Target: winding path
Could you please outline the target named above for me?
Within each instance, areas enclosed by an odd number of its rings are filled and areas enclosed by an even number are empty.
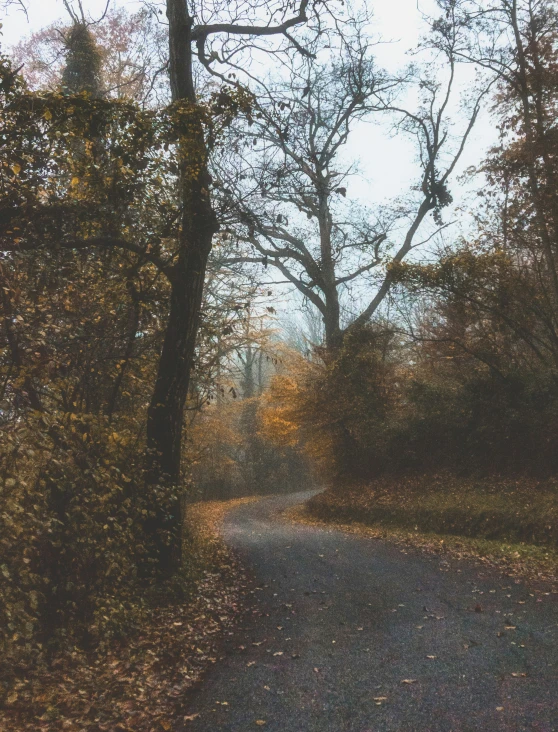
[[[558,595],[544,587],[528,586],[488,568],[338,531],[293,524],[280,517],[281,511],[310,497],[310,492],[266,499],[239,507],[228,515],[224,528],[225,540],[238,551],[255,578],[253,610],[244,624],[227,642],[225,659],[216,665],[190,699],[190,713],[197,716],[178,727],[185,732],[247,732],[258,729],[274,732],[488,732],[534,730],[541,732],[558,731]]]

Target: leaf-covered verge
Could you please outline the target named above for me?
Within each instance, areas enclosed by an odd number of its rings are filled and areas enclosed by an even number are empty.
[[[188,551],[191,558],[193,588],[191,597],[185,602],[145,608],[134,632],[90,654],[75,650],[57,654],[46,664],[34,667],[26,677],[18,680],[0,712],[0,729],[40,732],[57,732],[61,730],[97,732],[151,732],[171,729],[171,724],[186,715],[186,693],[209,666],[218,660],[219,639],[234,623],[240,612],[244,576],[239,565],[218,536],[219,524],[225,512],[235,505],[254,499],[240,499],[232,501],[195,504],[190,506],[187,513],[190,531]]]
[[[440,475],[395,481],[391,479],[378,480],[371,485],[347,488],[343,491],[329,489],[315,496],[304,506],[291,511],[289,516],[305,523],[326,524],[368,536],[408,544],[439,553],[448,553],[457,558],[475,558],[498,567],[508,573],[556,582],[558,575],[558,536],[557,532],[558,496],[555,483],[546,482],[542,485],[529,484],[524,480],[514,482],[509,480],[475,481]]]

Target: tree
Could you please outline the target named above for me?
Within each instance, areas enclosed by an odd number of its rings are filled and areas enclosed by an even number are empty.
[[[528,190],[528,202],[523,212],[525,222],[536,235],[554,302],[558,305],[558,199],[556,195],[557,172],[553,153],[556,146],[554,124],[556,109],[556,96],[553,90],[557,71],[556,43],[558,19],[554,3],[548,0],[537,2],[530,0],[502,0],[489,6],[481,2],[463,1],[455,3],[441,2],[446,17],[437,21],[441,34],[447,37],[449,25],[456,29],[456,53],[462,59],[487,71],[499,82],[499,93],[497,98],[501,138],[506,151],[505,157],[501,154],[493,161],[501,174],[506,169],[510,182]]]
[[[76,21],[69,31],[65,40],[67,51],[66,61],[61,81],[61,86],[65,93],[74,94],[84,91],[94,97],[101,94],[100,72],[101,64],[100,54],[96,46],[95,41],[86,23],[82,21]]]
[[[133,253],[139,267],[153,267],[168,286],[165,332],[146,423],[145,476],[146,493],[158,511],[144,527],[162,573],[169,576],[180,562],[180,523],[179,490],[184,412],[199,326],[206,268],[213,238],[219,225],[210,194],[209,156],[214,151],[219,132],[242,110],[249,113],[250,97],[238,83],[207,96],[194,83],[194,67],[197,59],[210,74],[217,57],[206,54],[208,44],[222,37],[224,49],[233,38],[239,52],[248,38],[265,39],[264,53],[283,44],[285,52],[303,49],[290,33],[296,26],[306,23],[307,0],[303,0],[292,15],[278,4],[264,3],[259,8],[269,25],[252,25],[253,6],[241,3],[224,11],[227,22],[197,22],[209,9],[203,4],[193,10],[180,0],[169,0],[166,7],[169,24],[169,65],[172,105],[159,113],[142,112],[130,104],[119,104],[86,95],[22,95],[11,109],[3,143],[16,139],[17,145],[8,158],[8,189],[14,193],[2,198],[2,251],[20,254],[46,248]],[[161,500],[170,490],[175,496],[171,503]],[[76,138],[82,141],[79,155],[74,155]],[[155,220],[144,212],[159,209]],[[283,12],[283,20],[274,22],[276,12]],[[27,130],[17,139],[17,130]]]
[[[438,229],[428,228],[427,241],[445,226],[440,221],[440,210],[452,201],[448,185],[477,117],[486,88],[482,87],[471,99],[461,131],[456,135],[448,112],[456,92],[457,57],[452,43],[435,48],[440,64],[420,73],[408,71],[400,77],[392,77],[377,69],[361,21],[355,21],[352,28],[343,28],[337,61],[328,65],[320,62],[319,43],[303,61],[290,69],[290,79],[267,85],[258,99],[258,114],[246,134],[250,143],[239,182],[227,169],[219,170],[223,191],[233,199],[238,215],[234,232],[247,247],[242,255],[232,259],[274,265],[322,315],[327,349],[338,347],[348,328],[361,326],[377,314],[393,283],[390,266],[403,260],[411,250],[425,243],[415,241],[420,227],[424,227],[428,214],[433,214]],[[376,119],[391,114],[397,131],[409,134],[416,142],[420,168],[418,184],[404,194],[398,208],[374,214],[346,198],[353,167],[342,163],[343,148],[358,121]],[[420,95],[420,107],[414,112],[399,106],[396,97],[413,84]],[[351,293],[354,310],[343,317],[340,300],[345,288]]]
[[[30,89],[37,91],[54,91],[60,88],[73,28],[76,24],[85,27],[93,40],[100,57],[98,92],[108,98],[135,99],[144,106],[155,107],[168,102],[169,95],[166,68],[168,63],[167,38],[166,29],[148,9],[144,8],[131,14],[122,8],[111,8],[99,19],[84,19],[69,7],[71,11],[71,26],[58,22],[36,32],[13,47],[11,51],[15,65],[20,68]]]
[[[480,169],[486,175],[488,185],[478,194],[483,204],[476,211],[478,230],[476,239],[453,251],[445,251],[437,266],[403,268],[400,273],[414,286],[421,282],[439,297],[451,325],[455,325],[457,311],[461,321],[468,324],[454,340],[456,346],[482,359],[503,378],[507,378],[512,370],[558,373],[558,295],[556,275],[558,263],[558,198],[556,194],[556,137],[554,120],[557,101],[555,86],[558,59],[556,54],[557,20],[554,4],[546,2],[535,3],[514,1],[489,6],[468,2],[443,4],[446,15],[436,23],[442,37],[457,32],[457,54],[467,62],[483,68],[498,81],[493,112],[500,130],[500,144],[492,149]]]
[[[169,23],[169,69],[171,90],[174,107],[183,124],[179,147],[181,221],[175,260],[166,270],[171,290],[168,319],[155,386],[147,417],[147,452],[146,483],[152,485],[169,481],[174,484],[179,483],[184,403],[187,395],[198,330],[206,267],[214,236],[220,227],[210,197],[211,178],[209,171],[210,143],[208,139],[204,113],[194,79],[194,66],[196,59],[211,73],[217,61],[227,58],[226,48],[231,39],[279,38],[297,46],[290,33],[296,26],[306,23],[308,0],[300,0],[294,13],[290,15],[290,8],[263,1],[256,14],[251,4],[237,3],[227,9],[228,19],[224,22],[203,22],[205,6],[201,5],[192,10],[183,0],[167,0],[167,16]],[[171,545],[160,545],[161,565],[171,571],[176,566],[178,546],[176,541]],[[161,516],[160,525],[152,527],[155,535],[170,528],[171,532],[178,533],[179,515]],[[207,56],[207,44],[221,37],[223,58],[214,48]],[[262,14],[269,21],[262,25],[254,24],[247,19]],[[224,105],[234,101],[224,93]],[[280,22],[275,21],[276,12],[283,16]]]

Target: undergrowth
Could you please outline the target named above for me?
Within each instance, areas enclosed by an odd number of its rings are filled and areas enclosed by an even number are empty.
[[[474,480],[441,475],[400,480],[384,478],[366,486],[329,489],[313,497],[296,518],[307,522],[324,521],[341,525],[378,538],[393,539],[439,551],[449,551],[458,556],[479,557],[521,573],[555,576],[558,570],[558,485],[553,481],[538,482],[533,480]]]

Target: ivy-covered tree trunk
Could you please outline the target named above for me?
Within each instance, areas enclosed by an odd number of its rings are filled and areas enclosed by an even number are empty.
[[[199,60],[208,70],[215,57],[207,54],[206,44],[208,37],[220,34],[242,36],[283,37],[292,45],[291,29],[307,21],[306,10],[310,0],[299,0],[291,17],[287,17],[276,25],[269,23],[254,25],[237,22],[194,25],[192,6],[184,0],[165,0],[169,27],[169,71],[174,113],[179,135],[182,216],[177,261],[167,273],[171,286],[171,298],[168,322],[158,370],[156,385],[148,411],[146,473],[146,486],[157,502],[156,487],[162,485],[178,486],[180,482],[181,438],[184,407],[194,355],[201,307],[206,266],[212,243],[212,238],[218,227],[209,192],[211,178],[208,169],[208,146],[206,134],[206,118],[197,98],[193,77],[194,46]],[[147,540],[157,549],[160,569],[166,574],[177,568],[180,556],[180,530],[181,512],[179,501],[164,501],[149,524]],[[273,16],[276,10],[263,0],[259,7],[257,2],[251,10],[258,17],[258,9]]]
[[[169,274],[171,292],[169,313],[156,382],[148,412],[147,425],[146,482],[148,490],[158,486],[176,486],[175,501],[158,506],[155,517],[147,523],[148,536],[157,553],[160,571],[166,575],[172,574],[180,564],[180,538],[181,509],[178,493],[180,478],[183,417],[198,331],[206,268],[214,234],[218,228],[209,193],[210,176],[207,167],[208,152],[203,119],[198,106],[192,76],[191,21],[183,0],[167,0],[169,25],[171,89],[180,131],[181,196],[182,212],[178,257]]]

